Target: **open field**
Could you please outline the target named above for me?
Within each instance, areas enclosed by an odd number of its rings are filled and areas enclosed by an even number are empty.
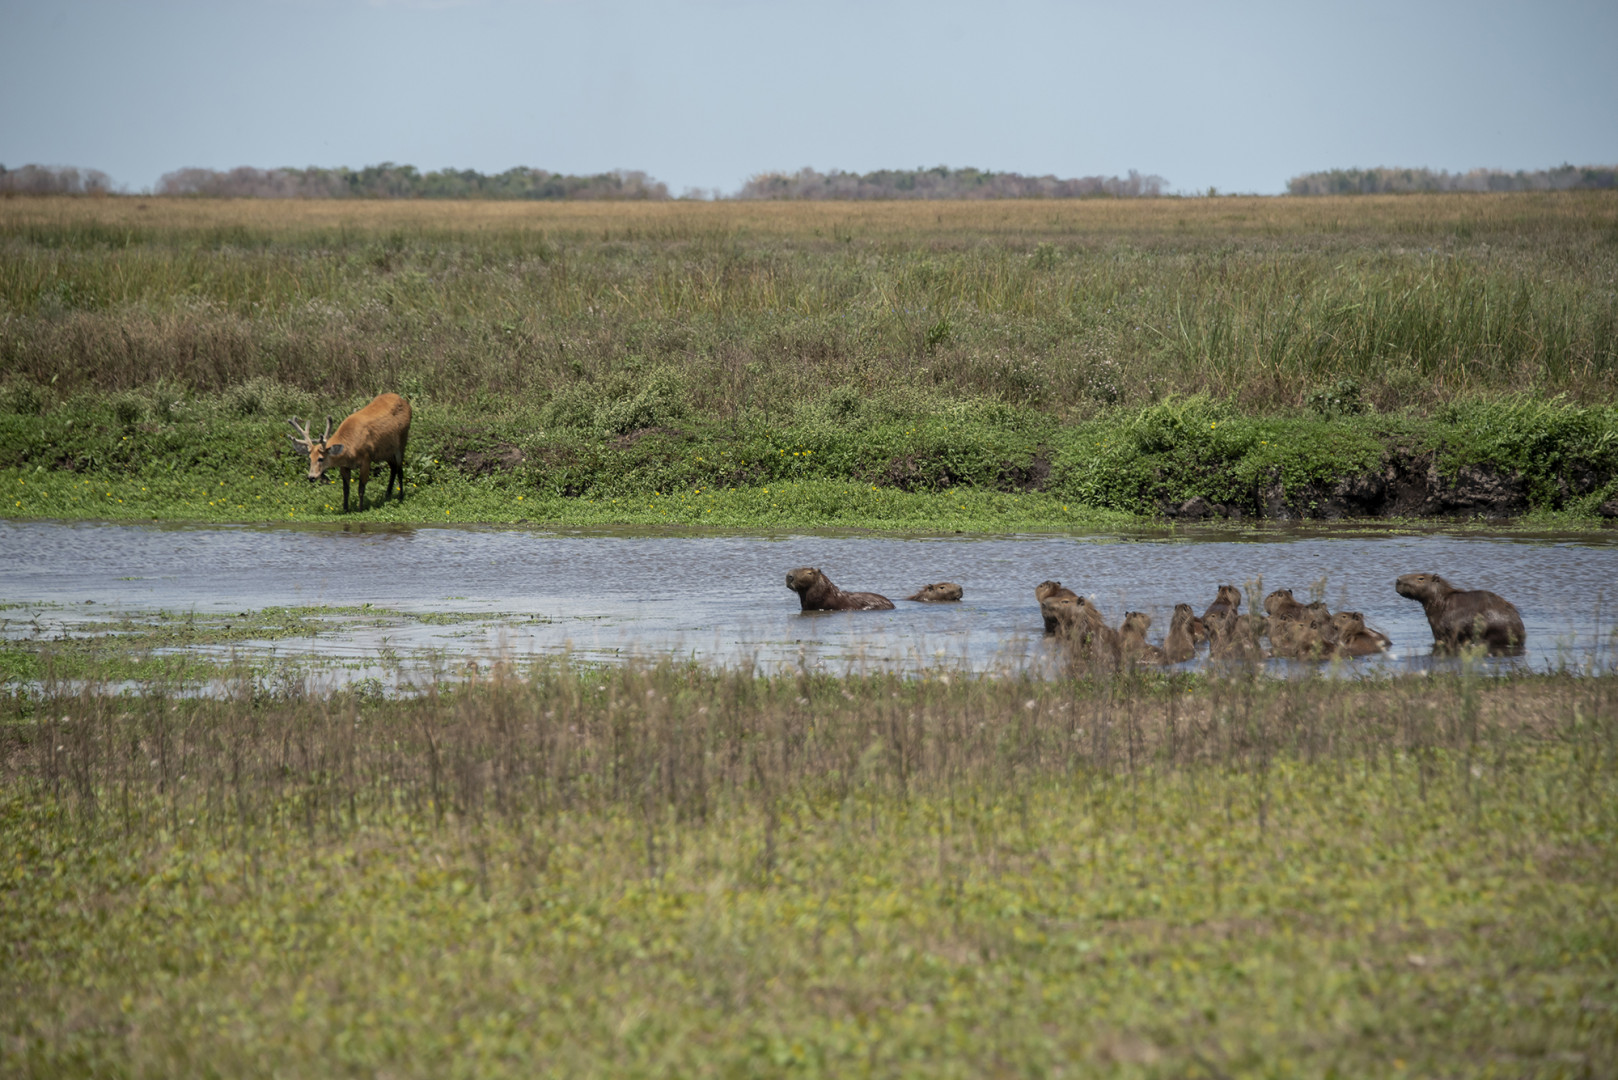
[[[668,499],[738,495],[691,520],[912,527],[1060,527],[1104,513],[1161,515],[1199,497],[1219,516],[1511,516],[1533,511],[1592,521],[1618,476],[1618,195],[1596,192],[1545,195],[868,204],[534,204],[15,198],[0,205],[0,483],[100,488],[99,502],[0,500],[7,515],[124,513],[141,493],[150,517],[213,517],[197,490],[274,478],[229,507],[245,521],[325,513],[330,493],[275,491],[298,470],[280,440],[285,415],[343,414],[383,388],[403,392],[417,407],[410,474],[424,500],[401,513],[412,520],[680,521]],[[835,497],[780,506],[778,486],[819,482]],[[1027,501],[982,513],[998,491]],[[851,509],[845,491],[881,505]]]
[[[394,703],[349,696],[175,700],[156,682],[142,696],[10,695],[0,706],[0,950],[0,1068],[8,1075],[638,1075],[1603,1076],[1617,1067],[1618,695],[1611,676],[1369,681],[1130,677],[1090,682],[780,678],[669,667],[594,670],[549,663]]]

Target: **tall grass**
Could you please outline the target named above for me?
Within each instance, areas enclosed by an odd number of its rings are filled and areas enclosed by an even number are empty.
[[[989,397],[1066,416],[1202,391],[1262,409],[1301,406],[1318,389],[1352,378],[1376,408],[1431,407],[1464,395],[1529,392],[1605,402],[1618,387],[1618,194],[1577,193],[1296,200],[1246,199],[924,204],[529,205],[14,199],[0,203],[0,366],[59,395],[168,382],[215,392],[256,377],[343,395],[405,386],[444,402],[472,402],[487,394],[540,400],[648,361],[673,366],[697,392],[696,409],[717,418],[782,409],[848,386],[915,397]]]
[[[331,1073],[566,1075],[971,1075],[1071,1070],[1112,1075],[1606,1074],[1618,1056],[1613,1037],[1618,733],[1611,676],[1479,680],[1465,674],[1384,683],[1133,678],[1061,683],[753,675],[667,667],[595,671],[549,666],[390,704],[350,697],[204,701],[84,694],[9,700],[0,728],[0,835],[8,852],[0,898],[0,1065],[20,1074]]]

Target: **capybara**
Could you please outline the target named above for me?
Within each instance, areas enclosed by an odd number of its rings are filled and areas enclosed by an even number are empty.
[[[838,588],[817,568],[803,567],[789,571],[786,577],[786,586],[799,594],[803,611],[891,610],[895,606],[889,599],[876,593],[866,592],[846,592]]]
[[[1222,615],[1216,614],[1208,623],[1210,634],[1210,658],[1225,660],[1255,661],[1262,659],[1266,655],[1259,638],[1265,632],[1265,619],[1261,616],[1243,616],[1230,611]]]
[[[1522,619],[1516,607],[1497,594],[1486,590],[1461,590],[1437,574],[1415,573],[1399,576],[1395,586],[1397,594],[1421,602],[1429,622],[1437,651],[1454,651],[1465,644],[1482,643],[1491,654],[1521,654],[1526,638]]]
[[[924,602],[950,602],[963,600],[964,591],[961,585],[954,583],[937,583],[924,586],[914,594],[904,599],[911,601]]]
[[[1151,616],[1141,612],[1126,612],[1123,623],[1118,632],[1122,659],[1139,663],[1158,664],[1168,663],[1164,650],[1147,642],[1145,635],[1151,624]]]
[[[1287,621],[1303,621],[1306,617],[1307,607],[1294,599],[1291,589],[1277,589],[1268,595],[1263,602],[1264,609],[1272,619]]]
[[[1056,625],[1055,633],[1064,640],[1075,658],[1115,665],[1119,658],[1119,634],[1107,625],[1100,611],[1084,598],[1062,589],[1068,595],[1049,595],[1041,600],[1041,611],[1047,625]]]
[[[1047,601],[1065,598],[1077,599],[1077,594],[1061,585],[1059,581],[1047,580],[1037,585],[1034,591],[1035,599],[1040,603],[1044,621],[1045,633],[1049,635],[1057,633],[1061,626],[1051,611],[1047,611]]]
[[[1277,619],[1271,623],[1269,636],[1273,655],[1292,659],[1316,661],[1334,659],[1346,654],[1336,642],[1323,637],[1316,627],[1305,621]]]
[[[1234,585],[1220,585],[1218,589],[1216,600],[1210,604],[1202,616],[1202,620],[1206,623],[1210,620],[1238,614],[1242,603],[1242,592]]]
[[[1189,604],[1180,603],[1175,606],[1168,632],[1162,648],[1169,663],[1181,663],[1194,657],[1199,638],[1206,638],[1206,631],[1201,622],[1194,614]]]
[[[1336,614],[1331,618],[1338,645],[1350,656],[1365,656],[1387,651],[1391,646],[1391,640],[1385,635],[1365,625],[1362,613],[1345,611]]]

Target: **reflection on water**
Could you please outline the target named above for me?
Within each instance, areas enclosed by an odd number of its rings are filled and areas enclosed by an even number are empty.
[[[1355,670],[1391,670],[1427,662],[1432,639],[1419,605],[1396,596],[1392,581],[1401,573],[1433,569],[1464,587],[1489,588],[1511,599],[1524,615],[1532,667],[1604,663],[1613,619],[1602,606],[1618,598],[1618,536],[1599,533],[1571,537],[1301,530],[1144,532],[1090,536],[932,537],[573,534],[493,528],[333,529],[0,522],[0,600],[73,605],[76,618],[90,599],[103,609],[220,612],[287,606],[372,604],[400,616],[383,626],[336,627],[317,638],[274,642],[277,656],[306,652],[355,661],[464,657],[572,652],[590,658],[681,656],[712,662],[845,669],[947,665],[975,671],[1049,669],[1053,659],[1032,596],[1033,585],[1052,577],[1093,598],[1115,624],[1127,609],[1152,614],[1154,640],[1162,636],[1174,603],[1185,600],[1200,612],[1222,582],[1292,588],[1300,600],[1317,591],[1334,610],[1357,610],[1395,641],[1394,654],[1353,664]],[[937,605],[906,603],[889,612],[802,614],[783,580],[787,568],[817,565],[843,588],[879,591],[896,599],[931,581],[956,581],[966,588],[964,603]],[[449,623],[419,621],[445,611],[483,616]]]

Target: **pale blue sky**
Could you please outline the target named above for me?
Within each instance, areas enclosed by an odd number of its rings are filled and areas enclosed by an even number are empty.
[[[642,168],[672,187],[734,190],[752,173],[805,166],[854,170],[943,164],[1066,176],[1155,171],[1177,190],[1281,191],[1290,175],[1335,165],[1528,168],[1618,161],[1618,2],[1301,4],[938,2],[722,0],[411,3],[311,0],[0,3],[0,163],[95,166],[137,191],[179,166],[410,164],[495,171],[520,164],[573,173]]]

